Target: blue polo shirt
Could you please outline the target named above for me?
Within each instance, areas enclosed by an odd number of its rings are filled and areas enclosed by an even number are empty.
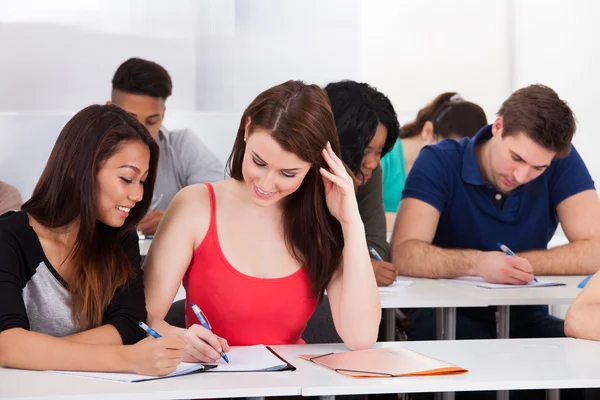
[[[432,244],[444,248],[461,248],[488,251],[498,251],[497,242],[503,243],[516,252],[546,248],[558,225],[557,205],[567,198],[585,190],[594,189],[594,183],[582,159],[574,147],[567,157],[555,160],[538,178],[516,189],[506,196],[483,180],[475,153],[475,143],[489,139],[492,135],[490,125],[483,128],[472,138],[465,138],[458,142],[450,139],[444,140],[435,145],[425,147],[420,153],[408,176],[402,196],[421,200],[435,207],[441,214]],[[496,206],[494,200],[503,198],[498,196],[503,196],[504,205],[501,209]]]

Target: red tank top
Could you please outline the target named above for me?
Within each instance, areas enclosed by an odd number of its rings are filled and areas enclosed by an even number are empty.
[[[246,275],[234,268],[227,260],[223,253],[219,243],[216,220],[216,204],[214,188],[206,182],[210,197],[211,215],[210,225],[203,241],[194,253],[189,267],[184,277],[183,284],[186,290],[186,326],[199,323],[190,305],[196,303],[209,320],[214,333],[228,340],[229,344],[233,346],[263,344],[268,345],[305,343],[300,337],[307,322],[314,312],[317,300],[312,295],[311,285],[307,269],[303,266],[296,272],[283,278],[259,278]]]

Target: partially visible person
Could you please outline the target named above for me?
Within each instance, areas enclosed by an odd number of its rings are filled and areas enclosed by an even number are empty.
[[[8,211],[13,210],[19,210],[23,202],[20,194],[18,190],[14,187],[0,180],[0,215]]]
[[[565,326],[564,329],[567,336],[584,339],[600,341],[600,318],[597,317],[600,315],[600,274],[596,273],[588,282],[584,288],[574,301],[569,308],[564,321]]]
[[[436,143],[441,140],[447,138],[459,140],[465,137],[473,137],[479,129],[488,124],[486,116],[482,108],[476,104],[463,100],[461,96],[454,92],[446,92],[438,96],[430,103],[419,111],[415,120],[401,127],[399,137],[391,150],[381,161],[383,172],[383,188],[384,206],[388,220],[388,231],[391,231],[399,205],[406,178],[422,148],[427,145]]]
[[[353,178],[339,158],[340,148],[334,119],[326,93],[322,88],[297,81],[289,81],[266,90],[257,96],[243,113],[228,163],[231,178],[214,184],[192,185],[178,193],[168,209],[155,237],[144,266],[149,323],[156,329],[181,335],[187,341],[185,361],[215,361],[230,345],[277,344],[298,344],[308,321],[326,289],[337,333],[350,349],[366,349],[376,342],[381,313],[381,306],[356,197]],[[182,282],[186,290],[186,329],[170,326],[164,319]],[[212,324],[212,332],[200,326],[191,308],[192,303],[198,305]]]
[[[121,109],[111,105],[93,105],[79,112],[63,128],[31,197],[22,207],[22,211],[10,211],[0,216],[0,366],[20,369],[116,372],[127,372],[148,375],[165,375],[175,370],[182,358],[185,343],[179,337],[147,338],[137,323],[147,318],[138,241],[135,227],[149,208],[158,164],[158,146],[143,126]]]
[[[199,183],[220,181],[224,179],[224,169],[221,162],[197,136],[189,129],[169,130],[162,124],[166,110],[165,102],[172,92],[172,81],[167,71],[161,66],[153,62],[137,58],[130,58],[118,67],[112,80],[111,103],[115,104],[134,116],[149,132],[159,145],[160,155],[156,183],[149,214],[142,219],[138,228],[144,235],[153,235],[167,207],[177,192],[188,185]]]
[[[334,115],[341,147],[342,160],[352,171],[358,179],[357,198],[360,214],[365,227],[367,245],[376,251],[371,260],[378,286],[386,286],[392,284],[396,277],[395,267],[389,262],[389,246],[386,239],[386,224],[382,193],[382,176],[380,160],[392,147],[398,135],[400,127],[392,104],[384,94],[365,83],[347,80],[328,84],[325,88],[329,98]],[[383,260],[376,260],[377,253]]]

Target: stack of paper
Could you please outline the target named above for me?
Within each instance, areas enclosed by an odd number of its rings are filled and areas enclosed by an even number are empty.
[[[378,287],[380,293],[394,293],[398,291],[411,285],[412,285],[413,281],[405,280],[395,280],[393,284],[386,286]]]
[[[503,289],[507,288],[514,289],[524,288],[557,286],[566,285],[563,283],[557,282],[537,279],[539,280],[537,282],[533,281],[523,285],[501,284],[490,283],[485,281],[482,277],[469,276],[453,279],[444,279],[445,281],[491,289]]]

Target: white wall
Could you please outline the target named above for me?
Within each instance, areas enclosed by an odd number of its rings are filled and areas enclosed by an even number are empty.
[[[597,125],[600,104],[598,92],[600,88],[600,53],[597,42],[600,35],[600,26],[598,22],[600,15],[600,3],[592,0],[572,0],[568,1],[552,0],[518,0],[515,16],[515,86],[520,87],[535,83],[541,83],[549,86],[556,90],[561,98],[567,100],[577,117],[578,127],[574,143],[592,173],[598,187],[600,183],[600,159],[597,155],[600,148],[600,138]]]
[[[260,91],[288,79],[301,79],[322,85],[342,78],[367,81],[389,95],[403,123],[413,117],[418,109],[442,91],[454,90],[483,106],[490,119],[512,90],[535,81],[551,85],[571,104],[579,120],[577,143],[596,180],[600,180],[600,160],[593,154],[598,147],[593,129],[600,58],[592,40],[600,34],[596,21],[600,16],[600,5],[591,0],[552,1],[520,0],[417,0],[179,0],[170,2],[155,0],[0,0],[0,155],[0,179],[16,185],[28,198],[61,128],[72,114],[90,103],[102,103],[109,97],[111,77],[119,63],[134,55],[156,61],[166,67],[174,81],[174,95],[167,101],[166,127],[191,127],[223,161],[227,158],[243,109]]]
[[[502,100],[510,94],[508,60],[509,54],[507,0],[456,0],[452,1],[434,0],[366,0],[361,2],[360,65],[360,78],[374,85],[389,96],[398,113],[414,115],[417,110],[442,92],[451,91],[459,92],[465,98],[480,104],[491,118]]]

